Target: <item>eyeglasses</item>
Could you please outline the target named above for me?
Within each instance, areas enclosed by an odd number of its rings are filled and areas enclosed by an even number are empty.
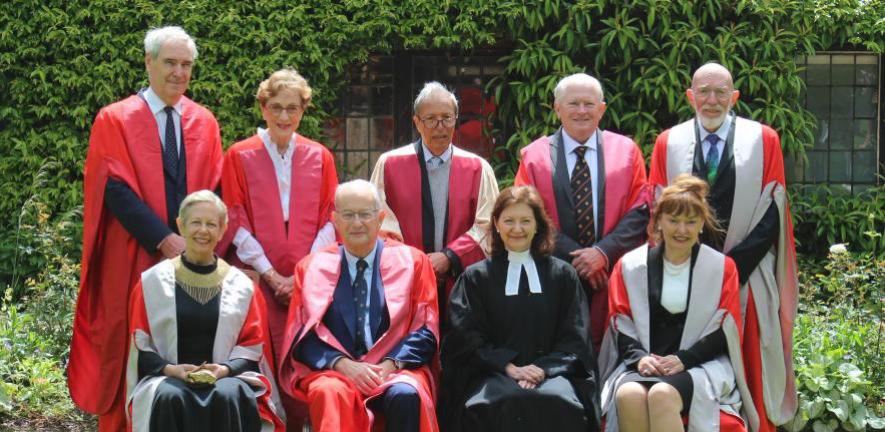
[[[722,88],[714,89],[706,88],[702,88],[697,90],[692,89],[693,93],[700,97],[701,101],[707,99],[711,94],[715,96],[716,99],[722,101],[727,100],[731,97],[735,90],[729,90]]]
[[[275,104],[267,105],[267,109],[274,115],[279,116],[284,112],[285,112],[291,115],[295,115],[303,111],[304,107],[300,105],[290,105],[285,107]]]
[[[457,119],[454,117],[447,117],[449,116],[438,119],[430,118],[421,119],[421,121],[425,127],[431,129],[435,129],[442,125],[447,128],[453,127],[455,124]]]
[[[372,219],[377,215],[378,211],[377,208],[373,210],[347,211],[338,212],[338,214],[343,220],[347,222],[360,221],[368,221]]]

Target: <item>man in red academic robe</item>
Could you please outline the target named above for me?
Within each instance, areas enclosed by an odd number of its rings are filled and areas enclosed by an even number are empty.
[[[297,266],[284,343],[284,356],[281,360],[279,380],[282,391],[308,403],[313,429],[321,432],[336,431],[369,432],[376,413],[384,413],[387,431],[437,431],[434,382],[429,365],[437,351],[439,335],[435,276],[429,258],[419,250],[392,240],[381,242],[378,235],[385,213],[376,188],[362,179],[340,184],[336,192],[333,222],[344,246],[326,248],[303,259]]]
[[[644,242],[649,215],[645,165],[641,151],[630,138],[597,128],[606,108],[602,87],[598,80],[586,74],[580,73],[563,78],[554,89],[554,109],[563,126],[552,135],[540,138],[524,148],[514,185],[534,185],[542,196],[547,211],[558,228],[554,255],[572,263],[585,285],[592,289],[590,319],[592,340],[597,351],[601,342],[608,310],[607,289],[608,272],[621,256]]]
[[[211,112],[183,96],[187,88],[197,51],[193,39],[178,26],[150,30],[145,39],[145,64],[151,86],[137,94],[103,108],[99,113],[92,128],[84,176],[84,239],[81,269],[81,286],[76,311],[68,372],[68,383],[72,399],[85,411],[99,415],[99,429],[104,432],[125,430],[124,400],[125,396],[124,381],[128,333],[127,310],[130,291],[143,271],[165,257],[171,258],[183,252],[184,240],[178,233],[175,221],[179,204],[190,191],[216,188],[220,177],[222,151],[218,124]]]
[[[739,97],[729,71],[719,64],[709,63],[698,69],[686,94],[696,113],[696,117],[665,131],[657,138],[651,162],[650,184],[659,190],[681,173],[690,172],[710,183],[709,201],[726,232],[724,236],[702,235],[701,240],[731,257],[737,266],[741,288],[741,303],[744,320],[743,353],[749,387],[759,416],[761,431],[772,431],[793,417],[798,406],[792,363],[792,328],[797,306],[797,280],[795,250],[791,219],[787,202],[782,153],[778,134],[768,126],[734,115],[730,110]]]
[[[452,141],[458,114],[458,102],[456,97],[437,81],[425,85],[415,100],[413,122],[421,137],[418,141],[382,154],[376,164],[371,179],[380,191],[386,216],[382,230],[427,253],[438,278],[440,310],[445,317],[444,307],[455,278],[468,266],[485,258],[483,246],[492,208],[498,193],[497,183],[492,168],[485,159],[454,146]]]

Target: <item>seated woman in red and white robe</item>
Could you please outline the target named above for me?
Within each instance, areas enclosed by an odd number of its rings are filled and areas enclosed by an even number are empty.
[[[609,283],[609,321],[599,360],[604,383],[601,398],[601,406],[606,419],[605,431],[683,431],[685,415],[689,431],[746,431],[745,421],[752,425],[758,424],[758,418],[749,399],[740,351],[741,322],[737,272],[733,261],[710,247],[698,243],[698,236],[705,229],[712,231],[720,229],[706,201],[707,183],[687,174],[677,178],[673,184],[665,189],[653,212],[651,234],[659,246],[644,245],[626,254],[616,265]]]
[[[130,310],[131,327],[130,350],[126,376],[128,429],[135,431],[284,431],[281,410],[268,357],[270,350],[263,317],[263,299],[250,278],[214,255],[214,249],[227,224],[227,212],[224,203],[210,191],[204,190],[189,195],[182,203],[177,222],[186,243],[186,250],[181,256],[163,261],[144,272],[132,295]]]

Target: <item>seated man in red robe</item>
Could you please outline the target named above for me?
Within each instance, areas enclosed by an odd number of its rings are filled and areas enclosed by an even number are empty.
[[[221,173],[222,149],[218,123],[211,112],[184,96],[197,55],[196,42],[179,26],[149,30],[145,38],[145,65],[150,86],[137,93],[103,108],[98,114],[92,128],[84,173],[83,245],[80,286],[68,370],[68,383],[72,399],[82,410],[99,415],[99,431],[121,431],[125,429],[124,403],[125,393],[123,376],[126,365],[128,334],[127,310],[131,291],[143,271],[165,258],[174,258],[184,250],[185,242],[175,223],[179,205],[188,193],[203,189],[216,190]]]
[[[419,93],[414,103],[413,122],[420,135],[420,140],[380,155],[370,179],[379,190],[386,215],[382,229],[407,244],[427,252],[437,276],[440,310],[445,317],[445,306],[456,278],[466,267],[485,258],[486,254],[482,247],[492,208],[498,193],[498,187],[493,170],[485,159],[453,145],[452,141],[458,117],[458,102],[456,96],[438,82],[428,82]]]
[[[621,256],[644,242],[649,215],[645,165],[643,156],[638,146],[628,137],[598,128],[606,108],[602,87],[598,80],[586,74],[580,73],[563,78],[554,89],[554,109],[563,126],[552,135],[540,138],[524,148],[514,185],[534,185],[542,196],[546,209],[558,230],[554,255],[574,265],[585,286],[589,286],[591,335],[594,346],[598,351],[608,311],[607,280],[610,270]]]
[[[787,198],[783,157],[778,133],[769,126],[736,115],[732,110],[740,95],[728,70],[718,63],[708,63],[695,70],[690,88],[686,90],[687,99],[697,116],[661,133],[656,141],[650,166],[649,184],[657,190],[663,189],[682,173],[691,173],[707,181],[710,188],[709,201],[725,233],[708,232],[701,236],[700,241],[732,258],[738,271],[744,328],[743,353],[752,400],[760,419],[758,431],[772,432],[795,416],[798,404],[792,361],[792,328],[797,309],[798,285],[795,248],[791,218]]]
[[[333,222],[344,246],[327,248],[306,257],[297,265],[294,276],[294,287],[285,334],[279,380],[282,391],[307,402],[313,429],[319,431],[369,431],[376,413],[384,413],[388,431],[434,431],[438,429],[435,415],[433,379],[428,365],[437,351],[439,335],[435,276],[429,258],[417,249],[394,241],[379,241],[378,234],[385,215],[377,188],[362,179],[340,184],[336,190]]]

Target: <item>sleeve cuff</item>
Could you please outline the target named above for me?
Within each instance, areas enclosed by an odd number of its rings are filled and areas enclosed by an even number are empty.
[[[451,265],[450,273],[455,276],[461,275],[459,274],[463,272],[463,265],[461,261],[459,256],[452,250],[447,247],[443,249],[443,252],[450,261]]]

